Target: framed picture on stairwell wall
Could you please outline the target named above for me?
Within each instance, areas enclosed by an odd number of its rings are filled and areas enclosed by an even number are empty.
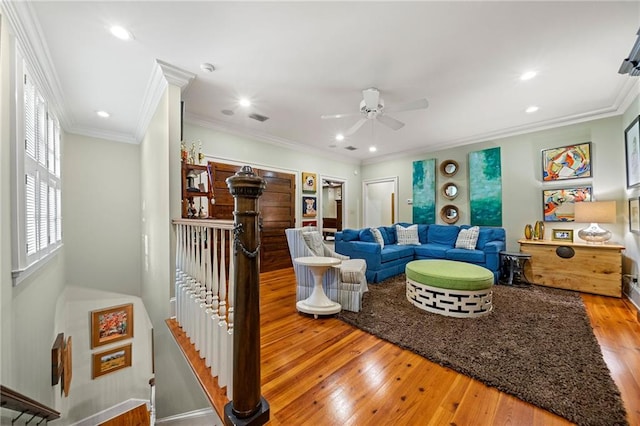
[[[131,338],[133,337],[133,303],[97,310],[91,311],[91,349],[96,347]]]

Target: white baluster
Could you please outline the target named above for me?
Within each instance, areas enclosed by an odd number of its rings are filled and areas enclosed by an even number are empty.
[[[218,241],[219,230],[214,228],[212,245],[213,253],[212,284],[212,314],[210,320],[212,327],[212,335],[211,373],[213,377],[218,376],[219,372],[220,358],[220,339],[218,323],[219,309],[219,290],[220,286],[219,281]]]

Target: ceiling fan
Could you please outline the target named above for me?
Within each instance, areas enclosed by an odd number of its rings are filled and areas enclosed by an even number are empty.
[[[384,102],[378,89],[372,87],[362,91],[363,95],[363,99],[360,103],[360,111],[356,113],[322,115],[321,119],[332,119],[360,115],[364,116],[343,134],[348,137],[353,134],[361,128],[363,124],[369,120],[374,119],[394,130],[398,130],[404,126],[404,123],[385,114],[388,112],[398,112],[428,108],[428,101],[424,98],[403,104],[390,108],[385,108]]]

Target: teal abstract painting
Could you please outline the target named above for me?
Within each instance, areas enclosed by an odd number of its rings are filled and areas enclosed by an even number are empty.
[[[436,159],[427,159],[429,160],[413,161],[413,224],[431,224],[435,223],[436,211],[436,183],[435,179],[436,163]]]
[[[502,193],[501,170],[501,152],[499,147],[469,153],[469,186],[470,208],[470,221],[471,225],[491,226],[502,226]]]

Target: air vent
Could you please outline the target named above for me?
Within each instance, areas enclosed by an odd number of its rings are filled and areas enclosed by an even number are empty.
[[[270,118],[259,114],[253,113],[249,115],[249,118],[251,118],[261,122],[263,122],[269,119]]]
[[[352,151],[357,150],[357,148],[353,146],[349,145],[351,146],[346,146],[345,149]]]

